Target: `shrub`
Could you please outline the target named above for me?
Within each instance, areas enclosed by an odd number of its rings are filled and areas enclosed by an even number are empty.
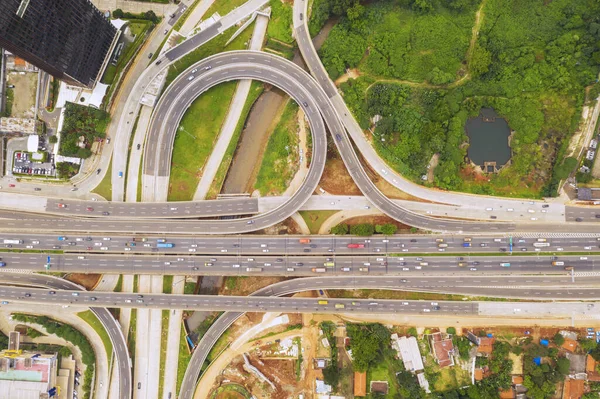
[[[370,236],[374,234],[375,230],[374,226],[371,224],[365,223],[361,223],[363,224],[359,224],[351,226],[350,231],[351,234],[359,236]]]
[[[339,224],[331,228],[330,232],[332,233],[330,234],[340,235],[344,235],[348,233],[349,232],[349,228],[347,224],[342,224],[344,223],[340,224]]]

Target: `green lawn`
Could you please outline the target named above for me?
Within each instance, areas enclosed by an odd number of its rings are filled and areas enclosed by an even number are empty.
[[[323,210],[321,211],[299,211],[300,214],[304,219],[309,228],[311,233],[316,234],[319,230],[324,221],[332,215],[338,211],[332,210]]]
[[[106,172],[104,177],[97,187],[92,190],[92,192],[102,196],[104,198],[109,201],[113,200],[112,199],[112,190],[111,177],[112,161],[111,161]]]
[[[290,100],[286,105],[279,121],[270,137],[254,187],[259,190],[262,196],[283,194],[298,168],[299,157],[298,152],[297,117],[298,106],[294,101]]]
[[[119,277],[117,283],[115,287],[114,292],[122,292],[123,279],[123,275],[119,275]]]
[[[173,276],[164,276],[163,279],[163,293],[168,294],[172,293],[172,288]]]
[[[182,327],[181,331],[180,344],[178,360],[177,379],[176,387],[176,391],[179,392],[187,367],[192,356],[188,348],[188,345],[186,339],[185,331]]]
[[[218,0],[213,3],[205,13],[205,18],[212,16],[216,11],[222,16],[224,16],[237,7],[245,3],[248,0]]]
[[[88,310],[83,312],[77,313],[78,316],[89,324],[97,332],[101,339],[107,354],[107,358],[110,363],[113,347],[112,342],[104,326],[97,317],[91,310]]]
[[[252,106],[256,100],[264,90],[264,87],[262,83],[257,81],[252,81],[249,93],[245,103],[237,125],[229,145],[215,176],[207,195],[207,199],[215,199],[220,192],[232,160],[244,127],[246,122],[247,117],[250,111]]]
[[[271,38],[287,43],[293,43],[294,40],[292,36],[292,3],[284,3],[280,0],[270,0],[271,16],[268,24],[267,35]]]
[[[194,282],[186,282],[184,288],[184,294],[190,294],[190,295],[194,293],[196,287],[196,283]]]
[[[160,351],[159,377],[159,389],[158,396],[159,398],[163,397],[163,393],[164,385],[163,387],[164,377],[166,356],[169,321],[169,316],[170,310],[162,310],[161,342]],[[171,276],[164,276],[167,277],[173,277]]]
[[[201,176],[201,170],[212,151],[214,143],[217,138],[228,111],[229,103],[235,91],[237,82],[226,82],[210,89],[193,102],[186,112],[182,120],[174,142],[168,199],[170,201],[185,201],[192,200]]]

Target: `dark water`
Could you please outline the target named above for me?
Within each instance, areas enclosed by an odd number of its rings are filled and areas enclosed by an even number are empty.
[[[510,134],[510,129],[506,120],[498,116],[492,108],[482,108],[477,118],[473,118],[468,120],[465,127],[466,133],[469,137],[470,145],[468,149],[468,156],[474,163],[483,167],[485,162],[496,162],[497,169],[507,163],[511,156],[511,151],[507,141]]]

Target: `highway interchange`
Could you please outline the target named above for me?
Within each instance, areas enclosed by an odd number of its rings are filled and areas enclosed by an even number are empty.
[[[115,202],[81,201],[64,198],[48,199],[45,214],[0,211],[4,233],[0,239],[23,239],[0,255],[7,266],[1,269],[2,283],[12,285],[0,288],[2,300],[61,305],[77,303],[90,306],[102,321],[113,341],[121,378],[119,398],[129,398],[132,390],[130,365],[124,338],[106,307],[132,307],[227,311],[209,330],[194,353],[186,373],[179,397],[191,399],[205,357],[223,331],[245,311],[407,314],[479,315],[479,302],[439,302],[360,299],[328,299],[320,305],[317,298],[269,298],[307,290],[331,288],[381,288],[532,299],[599,299],[598,234],[566,235],[546,238],[550,244],[534,256],[522,256],[535,251],[533,244],[546,235],[526,232],[565,230],[598,233],[594,209],[548,204],[548,211],[559,212],[569,221],[582,216],[584,223],[551,222],[542,224],[489,221],[490,213],[482,212],[478,221],[436,218],[409,211],[388,199],[373,184],[362,167],[349,136],[374,170],[391,183],[426,199],[449,203],[494,207],[494,213],[514,207],[516,212],[541,211],[541,203],[436,192],[405,181],[368,152],[354,121],[320,63],[299,13],[306,12],[306,1],[299,0],[294,3],[294,24],[297,41],[305,60],[316,79],[285,59],[259,52],[226,52],[203,60],[187,69],[166,89],[154,111],[145,147],[144,162],[145,188],[156,198],[163,198],[166,185],[160,184],[170,173],[173,139],[186,108],[203,92],[222,81],[252,79],[270,83],[289,93],[304,110],[309,120],[314,145],[311,168],[301,188],[280,207],[258,215],[258,200],[249,198],[179,203],[122,203],[124,182],[117,174],[126,168],[126,144],[131,134],[131,113],[139,111],[139,102],[127,100],[115,137],[112,177]],[[494,236],[472,236],[471,247],[463,247],[465,236],[403,236],[362,238],[352,237],[312,237],[309,244],[301,244],[298,237],[219,235],[257,231],[288,218],[314,193],[325,164],[326,126],[353,179],[372,204],[396,220],[431,231],[499,234]],[[10,271],[43,271],[50,255],[50,271],[136,274],[237,275],[277,275],[314,277],[284,281],[259,291],[250,297],[201,296],[149,294],[83,292],[70,283],[33,274],[11,275]],[[219,22],[155,60],[135,85],[144,86],[169,65],[222,31],[223,25]],[[242,219],[214,220],[175,220],[240,215]],[[173,248],[156,248],[157,237],[174,244]],[[514,253],[508,253],[508,236],[513,231]],[[60,251],[65,253],[27,253],[18,250]],[[243,6],[254,10],[261,1],[250,1]],[[436,240],[442,237],[447,246],[442,253]],[[47,286],[53,290],[20,287],[24,285]],[[348,248],[348,244],[361,243],[365,248]],[[231,26],[237,17],[223,21]],[[563,269],[566,265],[575,268],[571,273]],[[311,269],[326,267],[324,274]],[[141,91],[132,89],[131,99]],[[323,265],[328,262],[336,263],[331,268]],[[565,262],[553,267],[553,261]],[[511,267],[499,266],[510,261]],[[247,268],[262,269],[252,273]]]

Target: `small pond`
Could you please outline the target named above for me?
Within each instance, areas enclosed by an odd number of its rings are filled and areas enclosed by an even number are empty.
[[[499,169],[509,161],[511,156],[511,151],[509,145],[509,137],[511,133],[510,129],[506,120],[495,113],[494,109],[488,108],[482,108],[478,117],[474,118],[468,120],[465,127],[466,133],[468,135],[470,144],[468,150],[468,156],[471,161],[484,169],[485,163],[495,163],[495,168]],[[486,172],[494,172],[491,168]]]

